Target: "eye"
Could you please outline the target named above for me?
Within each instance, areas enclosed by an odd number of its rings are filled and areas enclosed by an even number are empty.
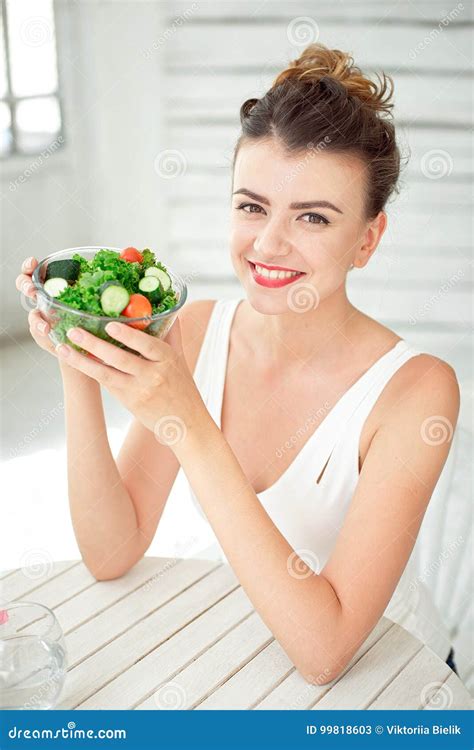
[[[300,218],[309,217],[311,218],[304,223],[314,224],[321,225],[319,224],[327,225],[330,223],[325,217],[319,214],[310,212],[310,213],[303,214]],[[236,210],[243,210],[247,213],[258,213],[263,211],[262,207],[257,204],[249,203],[243,203],[236,207]],[[250,210],[244,210],[249,208]]]
[[[257,204],[247,203],[243,203],[236,207],[236,210],[242,210],[248,208],[254,208],[260,210],[264,210]],[[245,213],[255,213],[255,211],[245,211]]]
[[[305,223],[318,224],[326,224],[326,225],[330,223],[326,218],[321,215],[314,213],[306,213],[308,214],[303,214],[301,218],[305,217],[303,216],[313,217],[317,220],[313,221],[308,221]]]

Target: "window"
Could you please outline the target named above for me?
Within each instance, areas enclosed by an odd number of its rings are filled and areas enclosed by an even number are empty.
[[[62,145],[62,116],[58,88],[58,72],[53,4],[52,0],[3,0],[2,7],[0,38],[0,157],[4,158],[17,154],[37,154],[48,147],[54,150]]]

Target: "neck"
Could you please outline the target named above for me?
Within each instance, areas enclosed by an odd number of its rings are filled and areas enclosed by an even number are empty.
[[[269,315],[252,311],[255,316],[255,326],[258,333],[258,348],[255,350],[255,338],[252,347],[257,360],[256,364],[264,369],[275,371],[301,366],[305,362],[311,364],[316,361],[321,361],[321,357],[330,360],[345,347],[354,345],[354,338],[352,334],[358,310],[348,300],[344,284],[331,295],[323,300],[313,309],[309,294],[306,306],[304,291],[301,296],[299,308],[305,312],[289,310],[281,314]]]

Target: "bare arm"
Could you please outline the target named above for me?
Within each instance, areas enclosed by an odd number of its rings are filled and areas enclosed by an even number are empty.
[[[99,383],[62,362],[61,369],[64,384],[68,455],[68,476],[70,509],[75,533],[85,564],[97,579],[116,578],[128,571],[145,553],[152,541],[180,466],[178,461],[171,449],[157,440],[154,434],[135,418],[132,422],[116,460],[109,446]],[[213,301],[197,301],[184,307],[179,316],[183,331],[183,344],[190,369],[193,370],[205,328],[202,317],[209,316]]]
[[[152,539],[179,465],[171,451],[157,442],[152,434],[135,421],[130,428],[117,461],[113,458],[108,440],[99,383],[60,359],[59,364],[63,381],[66,423],[68,484],[70,509],[75,536],[85,564],[97,579],[114,578],[123,574],[143,556]],[[37,308],[30,311],[28,318],[31,335],[40,348],[58,357],[53,343],[49,337],[50,325]],[[189,346],[192,357],[201,336],[202,326],[194,311],[204,306],[202,302],[189,305],[180,314],[191,322],[185,328],[190,331]],[[28,297],[35,299],[36,293],[31,277],[38,260],[33,258],[23,261],[22,272],[16,279],[16,288]]]
[[[70,510],[75,536],[85,564],[97,579],[107,578],[117,574],[117,570],[130,567],[141,553],[137,530],[136,516],[132,500],[123,482],[112,454],[108,440],[99,383],[66,366],[61,364],[64,390],[67,450],[68,490]]]
[[[432,443],[423,436],[431,419],[446,420],[454,431],[459,409],[459,391],[454,371],[446,363],[422,354],[404,365],[393,378],[404,383],[400,397],[394,399],[382,425],[373,438],[348,512],[329,560],[320,574],[313,574],[280,532],[259,501],[225,438],[212,420],[203,418],[176,447],[175,451],[199,501],[211,524],[230,563],[252,603],[299,671],[310,682],[327,683],[338,675],[383,614],[411,554],[424,513],[449,452],[450,441]],[[309,574],[295,577],[292,573],[295,569]]]

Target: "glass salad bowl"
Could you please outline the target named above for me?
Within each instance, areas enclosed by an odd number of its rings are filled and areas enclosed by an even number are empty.
[[[112,251],[120,255],[121,248],[85,246],[66,249],[52,254],[44,258],[33,271],[32,278],[37,294],[36,302],[37,308],[50,325],[49,337],[55,345],[66,343],[71,347],[88,356],[94,357],[68,338],[67,331],[73,327],[80,327],[105,340],[138,356],[136,351],[108,335],[105,328],[108,322],[115,321],[128,325],[161,339],[165,338],[187,297],[187,286],[183,279],[166,266],[166,273],[171,281],[171,286],[167,293],[175,292],[177,302],[169,309],[153,314],[140,317],[131,317],[116,313],[107,315],[88,312],[60,301],[53,296],[44,288],[44,283],[48,288],[48,265],[54,261],[72,261],[73,255],[78,254],[87,261],[92,261],[99,251]],[[118,282],[109,281],[105,284],[113,284]],[[136,292],[140,294],[138,287]]]

